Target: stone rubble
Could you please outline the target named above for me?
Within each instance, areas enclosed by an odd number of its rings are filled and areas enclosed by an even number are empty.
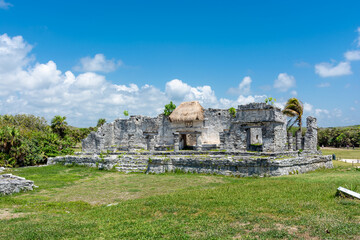
[[[17,176],[10,174],[4,174],[0,175],[0,196],[3,195],[8,195],[13,193],[17,193],[23,191],[31,191],[35,188],[37,188],[38,187],[34,185],[34,182],[30,180],[26,180],[25,178]]]

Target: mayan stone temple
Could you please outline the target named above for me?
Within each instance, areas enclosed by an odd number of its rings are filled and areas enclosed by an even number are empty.
[[[108,169],[114,168],[120,171],[129,172],[161,173],[169,171],[176,171],[206,173],[241,176],[277,176],[287,174],[296,174],[314,170],[320,167],[332,168],[331,156],[323,156],[317,149],[317,127],[316,118],[307,117],[307,130],[304,137],[299,131],[295,136],[287,132],[286,123],[286,117],[278,107],[264,103],[252,103],[245,105],[239,105],[235,114],[231,114],[228,109],[205,109],[196,101],[182,103],[168,116],[161,114],[156,117],[132,116],[128,119],[118,119],[99,128],[97,132],[92,132],[82,143],[83,152],[73,156],[58,157],[50,159],[48,164],[60,163],[69,164],[73,163]]]

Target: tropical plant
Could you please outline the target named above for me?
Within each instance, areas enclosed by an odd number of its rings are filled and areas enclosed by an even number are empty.
[[[176,106],[171,100],[170,103],[165,105],[164,114],[165,116],[169,116],[176,108]]]
[[[290,129],[293,125],[297,123],[299,127],[300,131],[302,126],[302,125],[303,105],[301,101],[296,98],[290,98],[287,102],[282,112],[287,116],[290,117],[287,124],[288,129]]]
[[[129,114],[127,110],[124,110],[123,114],[125,115],[123,116],[127,116],[125,117],[129,116]]]
[[[230,109],[228,110],[231,116],[235,118],[236,116],[236,109],[234,107],[230,107],[232,108],[228,108]]]
[[[276,103],[276,99],[271,97],[269,97],[265,99],[265,103],[273,105],[274,103],[275,101]]]
[[[100,118],[97,123],[97,127],[100,127],[106,123],[106,119],[102,118]]]
[[[66,132],[68,128],[68,126],[66,120],[65,122],[66,118],[65,116],[62,117],[58,115],[56,115],[51,121],[51,128],[53,132],[57,134],[62,138],[64,138],[66,134]]]

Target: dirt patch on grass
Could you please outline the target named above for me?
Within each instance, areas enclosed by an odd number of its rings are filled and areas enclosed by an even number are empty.
[[[276,223],[273,228],[269,227],[263,227],[259,224],[250,225],[252,224],[248,222],[235,222],[230,224],[230,227],[243,229],[244,231],[243,233],[239,233],[234,236],[233,239],[242,239],[246,236],[252,235],[255,234],[265,233],[274,230],[281,231],[285,231],[289,234],[303,239],[313,239],[315,240],[320,238],[310,236],[309,232],[300,232],[298,227],[296,226],[288,226],[280,223]]]
[[[0,220],[6,220],[22,217],[26,215],[26,213],[14,213],[10,211],[12,210],[8,209],[0,209]]]

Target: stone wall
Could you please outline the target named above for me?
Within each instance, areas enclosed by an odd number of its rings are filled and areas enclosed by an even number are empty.
[[[318,138],[317,137],[317,119],[313,117],[310,116],[306,118],[307,124],[307,130],[304,139],[304,150],[311,151],[317,151]]]
[[[102,159],[96,156],[67,156],[53,158],[49,159],[48,164],[54,164],[58,163],[65,164],[76,164],[107,169],[115,168],[121,171],[128,172],[133,172],[162,173],[170,171],[180,171],[196,173],[206,173],[226,175],[231,175],[243,177],[250,176],[276,176],[308,172],[320,168],[333,168],[331,156],[313,155],[306,155],[293,157],[289,156],[280,158],[261,155],[250,155],[246,156],[221,154],[211,155],[207,154],[197,155],[158,155],[126,154],[128,155],[111,156]]]
[[[147,148],[147,144],[146,133],[159,133],[159,129],[160,123],[163,119],[159,117],[154,118],[141,116],[132,116],[128,119],[118,119],[113,122],[105,124],[99,128],[97,132],[90,133],[88,137],[83,140],[82,143],[83,151],[88,152],[99,152],[112,146],[120,148],[129,149],[136,149]]]
[[[83,152],[98,152],[113,147],[124,150],[139,149],[148,149],[148,139],[149,133],[153,135],[151,138],[156,148],[165,149],[174,145],[174,137],[173,133],[178,132],[187,132],[196,131],[202,133],[199,140],[201,144],[220,144],[219,132],[222,132],[225,128],[229,128],[230,124],[231,118],[227,110],[221,109],[207,109],[204,111],[205,121],[193,121],[190,126],[183,122],[177,123],[170,123],[169,118],[161,114],[155,118],[140,116],[132,116],[128,119],[118,119],[113,122],[105,124],[99,128],[97,132],[90,133],[89,136],[82,141]],[[190,139],[193,136],[189,136],[189,141],[191,141],[194,146],[194,139]]]
[[[2,174],[4,175],[0,175],[0,195],[6,195],[23,191],[31,191],[35,188],[38,186],[35,186],[33,181],[27,180],[24,178],[20,177],[10,174]]]
[[[279,151],[304,149],[308,151],[316,151],[317,143],[317,134],[316,119],[311,117],[307,119],[308,127],[308,131],[304,139],[300,136],[294,140],[287,136],[286,127],[286,118],[279,108],[263,103],[252,103],[245,105],[239,105],[237,110],[236,117],[231,116],[227,109],[204,109],[204,121],[180,122],[170,122],[168,117],[161,114],[155,118],[140,116],[132,116],[128,119],[118,119],[111,123],[104,124],[97,132],[92,132],[82,143],[84,152],[98,153],[110,148],[121,150],[143,149],[154,150],[161,150],[174,149],[176,144],[181,149],[184,142],[184,138],[181,134],[186,134],[187,146],[196,146],[197,150],[202,145],[204,149],[220,148],[232,151],[256,151],[275,152]],[[173,135],[176,133],[181,135]],[[295,144],[295,148],[291,147]]]
[[[257,143],[262,144],[261,149],[264,151],[282,151],[287,150],[287,145],[286,120],[280,109],[264,103],[252,103],[245,105],[239,105],[237,110],[236,119],[232,120],[229,131],[225,131],[222,135],[223,142],[221,147],[224,149],[245,151],[254,149],[250,146]],[[257,135],[259,139],[255,139]]]
[[[219,133],[224,131],[224,129],[229,129],[232,121],[234,119],[229,113],[227,109],[215,109],[209,108],[204,111],[204,127],[202,131],[201,139],[201,143],[204,144],[215,144],[219,145],[220,143],[220,138]]]

